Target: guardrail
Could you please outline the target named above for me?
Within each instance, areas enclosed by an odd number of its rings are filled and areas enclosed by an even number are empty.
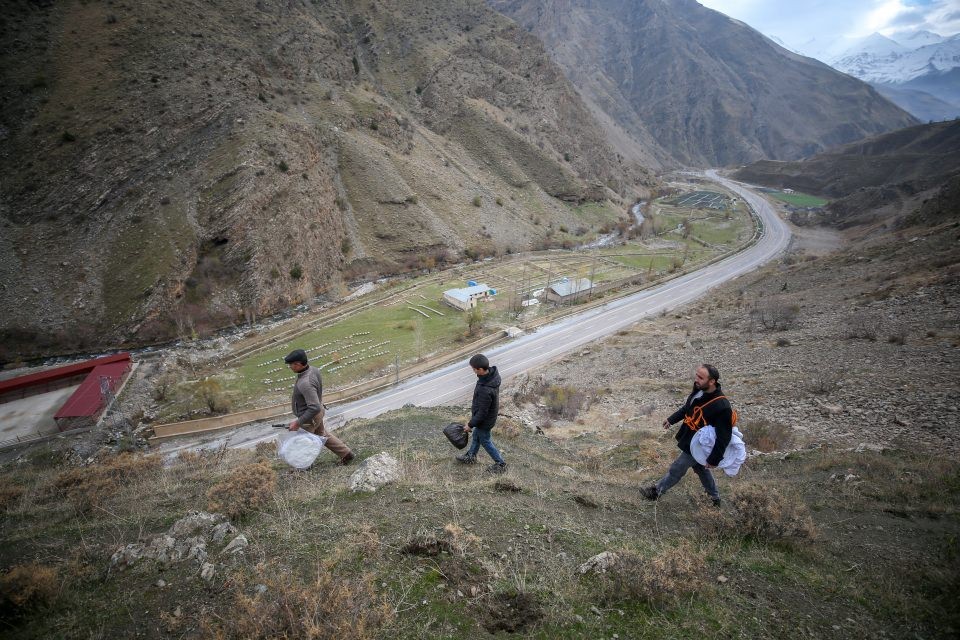
[[[501,331],[469,344],[451,353],[407,367],[401,377],[395,374],[382,376],[362,383],[324,393],[324,402],[329,405],[340,403],[380,389],[386,388],[396,383],[448,364],[462,358],[466,355],[475,353],[498,342],[507,336],[506,331]],[[154,442],[178,436],[209,432],[246,425],[255,422],[291,415],[289,402],[224,415],[187,421],[157,425],[153,426],[154,434],[149,440]]]

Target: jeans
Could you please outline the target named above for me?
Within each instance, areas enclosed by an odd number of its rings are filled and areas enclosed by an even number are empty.
[[[656,485],[657,491],[661,495],[679,482],[688,470],[692,468],[699,478],[707,494],[714,499],[719,499],[719,493],[714,479],[710,471],[705,466],[698,464],[690,453],[682,452],[671,465],[667,473]]]
[[[486,429],[474,428],[473,435],[467,454],[471,456],[476,456],[481,445],[496,463],[502,463],[504,462],[499,452],[491,440],[491,429]]]

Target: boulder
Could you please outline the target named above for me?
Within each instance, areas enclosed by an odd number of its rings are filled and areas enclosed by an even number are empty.
[[[400,464],[398,460],[386,452],[382,452],[365,460],[349,479],[350,490],[354,492],[373,492],[382,486],[396,481],[400,476]]]
[[[594,573],[604,573],[613,566],[618,557],[614,552],[605,551],[590,558],[578,567],[578,573],[585,574],[589,572]]]
[[[225,520],[223,515],[201,511],[191,511],[189,514],[172,525],[169,531],[170,536],[177,537],[189,536],[197,532],[205,534],[211,530],[216,525]]]

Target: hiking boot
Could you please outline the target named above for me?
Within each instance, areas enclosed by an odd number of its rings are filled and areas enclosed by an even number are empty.
[[[345,466],[349,464],[353,461],[355,457],[354,453],[350,452],[344,456],[340,459],[339,464]]]
[[[506,472],[507,466],[505,462],[498,462],[500,463],[495,463],[486,469],[486,473],[497,474],[501,474]]]
[[[720,508],[721,506],[721,498],[719,497],[712,497],[711,500],[712,506],[716,508]]]
[[[476,456],[469,454],[463,454],[456,457],[457,461],[464,464],[476,464]]]
[[[640,491],[641,496],[649,500],[654,501],[658,499],[660,495],[658,489],[654,484],[650,486],[641,488]]]

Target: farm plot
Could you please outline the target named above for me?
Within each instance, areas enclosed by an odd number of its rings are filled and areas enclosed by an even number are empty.
[[[694,191],[694,192],[681,195],[666,201],[666,203],[681,207],[701,209],[708,209],[721,210],[729,208],[730,203],[729,198],[725,195],[720,193],[709,191]]]

